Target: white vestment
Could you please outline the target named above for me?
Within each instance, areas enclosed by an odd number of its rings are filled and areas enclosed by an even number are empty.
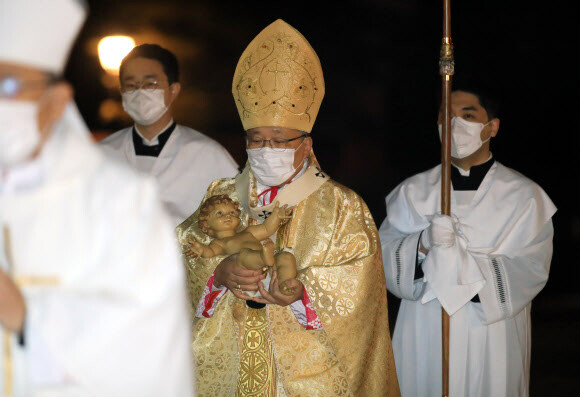
[[[211,182],[217,179],[228,177],[234,177],[238,172],[238,166],[231,156],[219,143],[195,130],[181,125],[177,125],[150,170],[139,169],[132,136],[132,127],[121,130],[106,138],[99,143],[106,153],[144,173],[154,176],[158,180],[161,199],[172,218],[172,226],[175,227],[181,223],[197,209]]]
[[[452,254],[439,252],[433,248],[423,263],[425,278],[415,279],[418,245],[421,232],[429,226],[431,216],[440,212],[440,166],[408,178],[386,197],[387,216],[380,229],[384,266],[388,290],[402,299],[393,338],[393,347],[401,391],[404,397],[441,395],[442,376],[441,363],[441,301],[453,311],[450,322],[450,396],[511,397],[528,395],[531,336],[530,310],[532,300],[547,282],[552,253],[553,229],[551,219],[556,209],[547,195],[537,184],[496,161],[485,176],[469,205],[458,207],[454,190],[451,195],[451,211],[457,218],[458,238]],[[430,286],[428,272],[434,283],[439,282],[433,275],[439,276],[446,283]],[[482,303],[470,301],[476,293]],[[434,263],[438,255],[445,263]]]
[[[11,182],[0,183],[0,266],[21,288],[26,302],[25,337],[24,344],[18,343],[16,336],[0,328],[3,340],[0,344],[0,396],[102,396],[106,397],[149,396],[192,396],[194,392],[190,353],[190,321],[183,270],[169,219],[158,198],[155,181],[110,160],[90,142],[90,137],[74,105],[69,105],[35,164],[40,171],[24,173],[25,183],[14,189]]]

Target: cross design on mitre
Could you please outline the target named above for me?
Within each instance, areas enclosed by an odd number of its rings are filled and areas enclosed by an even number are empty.
[[[267,219],[272,213],[272,212],[264,210],[258,215],[260,218]]]
[[[280,68],[280,65],[277,61],[273,70],[267,70],[268,73],[273,73],[274,75],[274,91],[278,91],[278,84],[277,86],[279,74],[288,74],[289,72],[288,70],[284,70]]]
[[[320,169],[322,168],[317,167],[315,168],[319,171],[314,175],[321,178],[326,178],[326,176],[322,170]]]

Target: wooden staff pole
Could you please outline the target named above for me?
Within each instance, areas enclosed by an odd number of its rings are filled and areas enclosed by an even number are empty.
[[[450,171],[451,153],[451,104],[452,76],[454,72],[453,47],[451,39],[451,23],[450,0],[443,0],[443,36],[439,63],[442,80],[442,134],[441,157],[442,164],[441,189],[441,212],[445,215],[450,215],[451,191]],[[442,308],[442,396],[449,397],[449,315]]]

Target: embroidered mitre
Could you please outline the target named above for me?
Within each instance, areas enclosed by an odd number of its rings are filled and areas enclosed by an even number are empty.
[[[246,48],[237,65],[233,80],[232,91],[243,126],[245,131],[257,127],[276,126],[299,130],[310,133],[319,110],[325,91],[322,69],[317,55],[304,36],[294,28],[279,18],[259,33]]]

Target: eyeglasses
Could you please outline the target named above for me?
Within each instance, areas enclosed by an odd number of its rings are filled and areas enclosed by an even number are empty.
[[[40,79],[30,80],[23,80],[17,77],[11,76],[0,76],[0,98],[11,99],[16,97],[20,94],[27,89],[36,89],[45,87],[57,79],[53,77],[48,77]]]
[[[141,82],[131,82],[123,83],[121,87],[121,92],[124,93],[133,92],[138,89],[142,89],[150,91],[155,90],[160,88],[160,81],[156,79],[147,79]]]
[[[260,148],[265,147],[267,141],[269,143],[271,148],[281,150],[289,148],[289,143],[298,139],[308,137],[309,135],[307,132],[297,137],[288,139],[280,138],[265,139],[259,136],[245,136],[247,148],[252,149]]]

